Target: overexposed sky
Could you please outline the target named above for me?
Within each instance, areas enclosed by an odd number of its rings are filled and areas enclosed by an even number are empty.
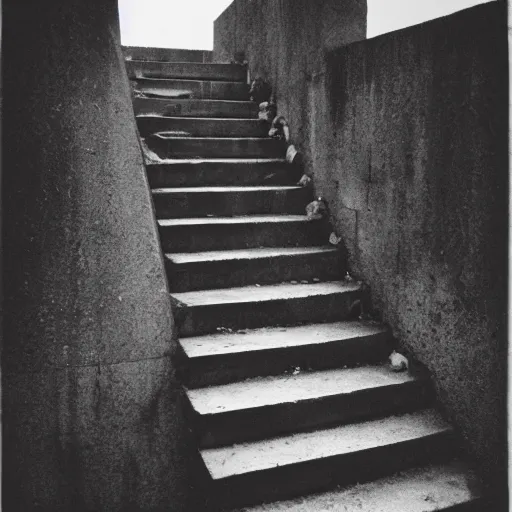
[[[233,0],[119,0],[122,45],[196,49],[213,49],[213,22]],[[492,0],[368,0],[368,28],[367,37],[373,37],[377,35],[413,25]]]

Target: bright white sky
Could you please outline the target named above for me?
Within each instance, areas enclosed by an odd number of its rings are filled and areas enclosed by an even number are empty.
[[[123,45],[197,49],[213,49],[213,22],[233,0],[118,0],[119,4],[122,42]],[[492,0],[368,0],[368,38],[449,14],[459,10]]]

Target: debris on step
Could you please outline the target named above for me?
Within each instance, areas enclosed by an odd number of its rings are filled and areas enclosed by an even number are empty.
[[[292,144],[288,146],[286,153],[286,159],[287,163],[292,164],[297,160],[300,154],[297,150],[293,144]]]
[[[306,187],[310,185],[312,181],[311,177],[310,177],[306,174],[304,174],[297,183],[298,186]]]
[[[253,101],[259,104],[263,102],[268,102],[271,96],[272,91],[272,87],[264,80],[260,77],[256,77],[253,81],[251,85],[249,93],[251,101]]]
[[[329,237],[329,242],[330,244],[335,246],[339,245],[342,239],[342,238],[337,236],[335,232],[332,232]]]
[[[348,271],[347,271],[345,276],[344,277],[344,281],[350,283],[348,282],[353,282],[354,280],[351,275],[350,275]]]
[[[301,372],[301,368],[299,367],[295,367],[292,373],[292,375],[297,375]]]
[[[290,281],[290,284],[295,284],[293,285],[299,284],[298,281],[294,280]]]
[[[305,280],[301,280],[301,284],[309,284],[309,281]]]
[[[403,355],[395,351],[393,351],[389,357],[390,365],[392,370],[396,372],[407,370],[409,367],[409,363],[407,358]]]
[[[327,206],[325,201],[322,197],[318,197],[317,200],[313,201],[306,206],[306,214],[308,219],[312,219],[317,220],[323,218],[327,213]]]
[[[315,277],[311,280],[315,283],[317,283],[321,282],[320,278]]]
[[[217,327],[216,330],[218,332],[227,334],[231,334],[233,333],[233,329],[220,326],[222,327]]]

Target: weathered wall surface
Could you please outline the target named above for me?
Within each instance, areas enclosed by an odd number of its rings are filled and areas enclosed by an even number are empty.
[[[508,170],[507,151],[507,35],[505,2],[489,3],[437,20],[331,51],[340,45],[365,38],[365,2],[329,2],[237,0],[215,21],[214,60],[229,60],[236,51],[245,51],[252,75],[267,78],[276,89],[279,111],[289,119],[294,141],[303,151],[318,194],[327,197],[335,227],[342,234],[349,253],[352,271],[371,285],[373,303],[383,319],[392,326],[400,343],[431,370],[441,399],[452,419],[461,429],[487,480],[499,492],[505,488],[506,463],[505,420],[507,277]]]
[[[171,308],[153,213],[131,105],[130,91],[119,44],[117,1],[62,0],[50,2],[9,2],[4,7],[3,46],[8,57],[3,68],[4,159],[3,180],[4,234],[4,334],[2,358],[3,510],[94,511],[174,511],[195,509],[187,501],[188,491],[187,469],[189,455],[173,361],[176,345]]]
[[[505,3],[490,3],[434,21],[343,48],[329,55],[330,78],[310,90],[310,111],[320,110],[323,117],[317,118],[313,137],[328,139],[327,152],[315,160],[314,177],[317,192],[327,197],[336,226],[346,242],[353,271],[371,284],[373,302],[406,348],[431,369],[441,399],[467,439],[489,483],[504,484],[505,468],[506,360],[508,177],[507,144],[507,35]]]
[[[366,34],[366,0],[319,0],[313,2],[309,0],[235,0],[214,23],[214,62],[229,62],[237,51],[245,51],[251,78],[260,77],[268,81],[273,87],[280,114],[285,116],[290,124],[292,139],[309,157],[307,104],[308,98],[308,84],[314,76],[324,71],[324,52],[354,41],[364,39]]]

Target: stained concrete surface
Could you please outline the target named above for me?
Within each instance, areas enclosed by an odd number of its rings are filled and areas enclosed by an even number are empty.
[[[330,2],[280,2],[236,0],[215,22],[214,60],[225,61],[236,51],[244,50],[252,77],[261,76],[273,84],[280,113],[288,118],[294,143],[304,152],[306,171],[313,175],[316,193],[327,198],[334,227],[341,236],[350,256],[351,271],[369,283],[376,312],[394,328],[401,343],[431,369],[441,400],[456,425],[460,427],[490,489],[505,508],[506,470],[505,426],[507,263],[507,205],[508,183],[507,146],[507,35],[505,2],[494,2],[371,40],[340,46],[364,38],[365,2],[336,3],[340,18],[324,13]],[[324,23],[333,23],[337,37],[324,39]]]
[[[507,298],[507,207],[508,184],[507,145],[507,30],[504,6],[496,2],[463,11],[452,16],[341,49],[330,56],[332,73],[328,82],[330,105],[329,119],[335,135],[326,159],[336,164],[315,167],[316,192],[326,196],[337,229],[345,238],[353,271],[370,283],[374,304],[400,341],[431,370],[441,399],[465,437],[495,495],[503,498],[505,467],[505,398],[507,349],[506,330]]]
[[[419,412],[411,413],[332,428],[288,435],[251,443],[245,443],[233,446],[202,450],[201,454],[213,478],[220,479],[239,474],[262,471],[268,468],[290,465],[312,460],[369,450],[386,445],[409,441],[429,436],[441,435],[449,431],[450,427],[446,424],[439,414],[432,410],[425,410]]]
[[[458,462],[447,465],[432,466],[418,469],[411,469],[392,476],[368,483],[360,484],[321,494],[317,494],[293,500],[279,502],[243,509],[246,512],[320,512],[352,512],[361,511],[363,505],[365,512],[431,512],[444,509],[471,501],[476,502],[480,496],[475,475],[469,472],[468,468]],[[481,510],[477,506],[463,510]]]
[[[190,510],[188,435],[181,420],[181,393],[178,389],[172,357],[177,346],[165,273],[137,134],[128,81],[119,44],[117,2],[100,0],[87,2],[65,0],[48,3],[9,2],[5,5],[3,41],[5,51],[3,116],[9,128],[5,130],[3,180],[5,265],[4,270],[4,333],[2,358],[3,510],[81,511]]]

